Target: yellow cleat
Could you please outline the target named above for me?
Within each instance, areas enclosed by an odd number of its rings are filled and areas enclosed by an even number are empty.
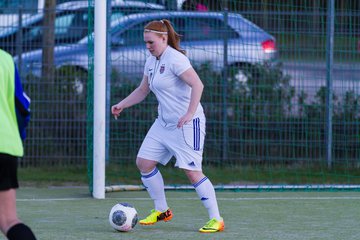
[[[214,218],[210,220],[204,226],[198,230],[201,232],[204,233],[211,233],[223,231],[225,227],[222,217],[220,221],[215,218]]]
[[[169,209],[163,212],[158,211],[154,209],[152,209],[150,215],[146,217],[146,218],[139,221],[140,224],[143,225],[152,225],[159,221],[163,221],[166,222],[171,220],[173,216],[172,211]]]

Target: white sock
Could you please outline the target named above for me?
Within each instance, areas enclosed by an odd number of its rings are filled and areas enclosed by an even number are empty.
[[[218,220],[221,220],[221,217],[219,211],[216,197],[214,188],[212,184],[208,178],[204,176],[204,178],[200,180],[200,181],[193,185],[200,199],[205,207],[208,211],[209,217],[210,219],[215,218]]]
[[[147,173],[141,173],[142,176],[141,179],[145,187],[151,198],[154,202],[155,210],[162,212],[167,211],[168,207],[165,195],[164,184],[163,178],[159,170],[155,167],[151,172]]]

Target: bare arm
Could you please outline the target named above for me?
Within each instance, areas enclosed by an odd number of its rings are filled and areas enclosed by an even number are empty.
[[[112,106],[111,111],[115,118],[116,119],[124,109],[132,106],[143,101],[148,94],[149,94],[150,90],[148,83],[148,77],[144,75],[142,80],[140,84],[134,91],[121,101],[118,103]]]
[[[198,75],[193,68],[190,68],[180,75],[180,79],[184,81],[192,88],[191,93],[191,97],[189,106],[186,114],[180,118],[177,127],[179,128],[181,127],[188,122],[191,121],[195,113],[200,101],[202,94],[204,86]]]

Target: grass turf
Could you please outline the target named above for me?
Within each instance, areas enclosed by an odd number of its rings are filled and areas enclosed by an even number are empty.
[[[360,239],[360,233],[357,226],[360,221],[359,192],[232,192],[222,191],[217,193],[220,210],[225,220],[226,228],[224,232],[213,234],[202,234],[197,231],[207,220],[207,213],[194,191],[167,191],[168,203],[173,210],[174,216],[173,220],[167,223],[161,222],[152,226],[145,226],[137,225],[133,231],[125,233],[121,233],[112,229],[108,222],[108,214],[112,206],[118,202],[128,202],[134,205],[138,211],[139,218],[144,218],[152,207],[152,202],[145,191],[106,193],[106,199],[98,200],[91,198],[87,187],[44,187],[40,188],[28,187],[18,189],[18,212],[21,219],[32,227],[38,238],[44,240],[58,240],[123,239],[194,239],[247,239],[251,240],[272,239],[280,240],[291,239]]]

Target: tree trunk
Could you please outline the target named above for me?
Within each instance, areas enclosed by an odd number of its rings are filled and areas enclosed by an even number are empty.
[[[58,105],[56,100],[58,93],[56,93],[57,86],[55,84],[55,78],[54,55],[54,51],[55,41],[54,37],[55,17],[55,12],[56,0],[45,0],[44,12],[43,27],[42,50],[42,75],[40,87],[39,98],[42,102],[41,106],[42,112],[41,110],[40,118],[46,119],[41,126],[41,130],[46,138],[56,138],[56,128],[57,130],[56,121],[56,114],[58,114]]]
[[[266,0],[262,0],[261,3],[263,15],[263,22],[262,27],[266,30],[268,31],[269,27],[269,23],[268,8],[268,1]]]
[[[44,10],[43,32],[43,36],[42,43],[43,41],[42,64],[42,76],[43,80],[49,83],[54,83],[54,54],[55,38],[54,34],[55,22],[55,14],[56,0],[46,0]]]

